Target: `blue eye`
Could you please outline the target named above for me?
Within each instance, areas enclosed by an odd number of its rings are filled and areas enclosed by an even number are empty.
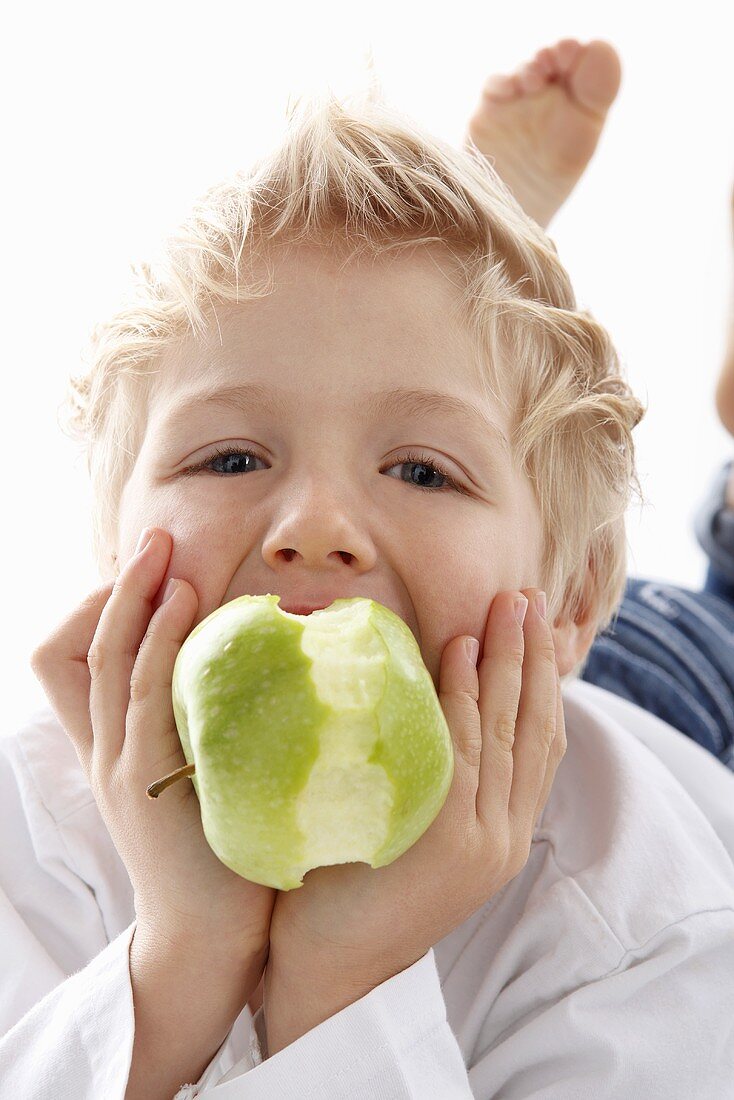
[[[245,467],[245,460],[251,459],[263,461],[256,453],[249,449],[225,448],[219,450],[202,462],[184,470],[185,475],[209,471],[220,477],[225,477],[254,471]],[[391,469],[398,466],[417,467],[422,478],[433,479],[437,476],[445,481],[445,485],[432,485],[418,484],[405,478],[400,479],[417,488],[427,492],[463,491],[452,476],[431,458],[425,455],[410,452],[384,469]],[[223,463],[224,469],[214,467],[222,460],[227,460]]]
[[[433,476],[439,476],[446,484],[441,486],[418,484],[409,481],[405,478],[400,479],[424,491],[431,492],[442,492],[454,490],[460,492],[464,492],[451,475],[433,459],[427,456],[411,452],[403,456],[386,469],[392,468],[396,466],[417,467],[421,477],[425,476],[424,471],[431,471]]]
[[[216,452],[202,463],[192,468],[193,473],[199,470],[209,470],[221,476],[228,476],[252,471],[250,467],[246,467],[244,459],[259,459],[253,451],[234,448],[227,448]],[[224,469],[215,469],[214,464],[224,459],[228,460],[223,463]]]

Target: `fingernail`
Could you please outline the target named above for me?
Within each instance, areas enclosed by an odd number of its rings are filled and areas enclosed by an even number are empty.
[[[162,603],[165,603],[175,592],[179,586],[178,579],[170,578],[165,588]]]
[[[537,611],[541,618],[545,619],[546,615],[546,596],[545,592],[538,592],[535,596],[535,606]]]
[[[514,609],[516,620],[522,628],[528,607],[528,600],[524,597],[517,597],[514,602]]]
[[[479,641],[473,637],[465,639],[465,647],[467,656],[471,664],[476,665],[476,663],[479,651]]]
[[[152,537],[153,531],[151,528],[144,528],[140,536],[134,553],[137,555],[146,547]]]

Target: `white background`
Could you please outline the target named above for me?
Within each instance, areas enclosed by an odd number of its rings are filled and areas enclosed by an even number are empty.
[[[630,571],[695,587],[703,578],[704,559],[691,534],[690,517],[710,475],[733,450],[714,413],[713,390],[724,348],[731,287],[731,222],[734,17],[728,4],[706,0],[688,4],[528,0],[521,4],[451,2],[442,9],[372,0],[367,4],[308,2],[262,6],[224,3],[71,3],[16,6],[4,29],[0,75],[5,124],[3,134],[4,377],[2,490],[6,520],[2,549],[4,628],[2,632],[3,712],[0,734],[10,734],[29,711],[46,700],[27,663],[31,650],[99,582],[90,549],[90,499],[84,462],[56,424],[68,375],[81,371],[80,352],[92,324],[115,307],[131,261],[146,257],[206,188],[266,151],[282,129],[289,96],[329,87],[339,96],[366,82],[369,49],[387,98],[437,135],[458,144],[488,74],[508,70],[560,37],[608,38],[622,54],[623,84],[596,154],[581,183],[550,229],[581,301],[610,329],[634,388],[650,410],[636,433],[640,473],[649,505],[629,516]]]

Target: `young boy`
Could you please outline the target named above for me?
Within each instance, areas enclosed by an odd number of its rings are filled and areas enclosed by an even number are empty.
[[[624,516],[635,471],[631,433],[641,415],[604,330],[578,308],[552,245],[481,160],[433,140],[390,111],[326,106],[296,112],[282,146],[251,175],[210,190],[173,243],[161,268],[141,267],[137,299],[95,332],[91,371],[74,386],[95,489],[95,549],[105,583],[33,654],[33,666],[52,704],[0,745],[6,844],[2,849],[4,974],[0,1076],[3,1097],[292,1097],[725,1096],[734,1067],[725,1036],[734,1003],[734,866],[704,810],[641,740],[671,737],[708,791],[731,799],[732,777],[711,755],[637,707],[571,677],[620,600],[625,580]],[[361,594],[393,608],[413,629],[451,729],[457,767],[447,802],[425,836],[388,868],[349,864],[313,869],[296,891],[278,893],[234,875],[207,848],[194,789],[182,781],[151,802],[145,786],[184,762],[170,708],[171,671],[183,639],[210,611],[244,593],[279,592],[283,609]]]

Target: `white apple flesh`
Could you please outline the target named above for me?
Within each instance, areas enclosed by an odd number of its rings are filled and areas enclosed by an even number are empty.
[[[394,611],[365,598],[337,599],[328,608],[302,616],[281,611],[278,595],[242,596],[220,607],[194,628],[178,654],[173,673],[172,696],[175,719],[187,763],[196,765],[192,779],[201,807],[203,829],[210,847],[224,864],[251,881],[286,891],[303,885],[303,874],[315,867],[363,860],[374,869],[391,863],[420,838],[438,814],[450,789],[454,765],[452,740],[436,691],[412,631]]]

